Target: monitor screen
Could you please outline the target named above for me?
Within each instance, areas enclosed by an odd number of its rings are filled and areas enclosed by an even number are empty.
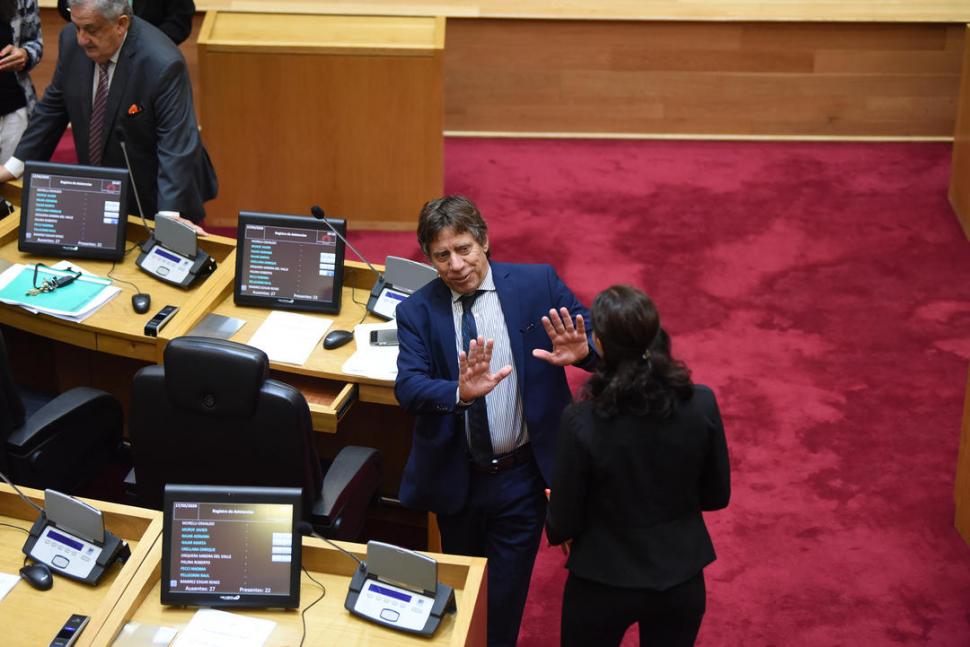
[[[278,608],[299,608],[301,557],[301,537],[297,529],[301,513],[301,489],[295,488],[200,486],[167,484],[165,488],[163,515],[163,542],[161,603],[173,605]]]
[[[121,260],[125,253],[129,187],[127,170],[42,162],[26,162],[23,180],[19,242],[19,251],[60,258],[82,258],[112,260]]]
[[[344,256],[344,244],[323,221],[308,217],[250,212],[241,212],[238,221],[236,269],[234,289],[235,304],[281,309],[301,310],[334,314],[340,312]],[[346,224],[343,220],[327,219],[332,226],[345,236]]]

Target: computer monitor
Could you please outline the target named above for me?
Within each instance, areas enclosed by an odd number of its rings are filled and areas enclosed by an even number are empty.
[[[223,607],[298,608],[300,596],[301,536],[297,529],[301,513],[301,490],[297,488],[202,486],[169,484],[165,486],[163,514],[163,540],[161,604],[173,605]]]
[[[23,180],[19,237],[19,251],[57,258],[81,258],[103,260],[121,260],[125,254],[129,188],[129,178],[126,169],[84,166],[43,162],[26,162]]]
[[[236,272],[234,286],[234,300],[235,304],[281,309],[289,309],[334,314],[340,312],[345,244],[320,220],[300,216],[251,212],[239,213],[237,239]],[[345,236],[346,224],[344,220],[328,219],[331,225]]]

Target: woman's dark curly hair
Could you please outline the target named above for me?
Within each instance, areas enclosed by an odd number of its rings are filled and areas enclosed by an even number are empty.
[[[615,285],[599,293],[594,300],[591,311],[592,327],[602,349],[602,356],[595,372],[582,390],[583,399],[593,400],[596,412],[605,417],[613,417],[619,414],[648,415],[666,418],[672,416],[676,400],[688,400],[693,392],[689,370],[684,363],[672,358],[670,340],[666,332],[661,328],[659,314],[652,300],[639,289],[624,285]]]

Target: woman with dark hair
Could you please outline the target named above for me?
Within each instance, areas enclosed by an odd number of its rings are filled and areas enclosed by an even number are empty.
[[[36,103],[36,93],[28,72],[42,59],[43,45],[37,0],[0,0],[0,163],[6,162],[14,152],[28,124],[29,115]]]
[[[649,297],[632,286],[614,286],[598,294],[591,308],[594,343],[601,357],[595,373],[584,388],[582,401],[567,408],[562,417],[546,530],[551,544],[571,543],[567,565],[570,572],[564,591],[561,626],[561,645],[619,645],[628,626],[639,622],[640,644],[670,646],[693,645],[703,617],[706,598],[703,568],[716,558],[701,512],[726,507],[730,493],[729,463],[724,430],[714,394],[708,387],[692,384],[687,366],[671,357],[669,338],[660,326],[659,314]]]

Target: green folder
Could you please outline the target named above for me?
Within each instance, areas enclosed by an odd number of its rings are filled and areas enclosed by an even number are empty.
[[[26,265],[16,277],[0,290],[0,300],[32,308],[54,310],[70,315],[76,315],[84,310],[86,306],[106,288],[111,285],[111,279],[84,274],[72,283],[51,292],[45,292],[32,296],[27,296],[27,292],[34,289],[34,266]],[[37,273],[37,281],[38,285],[48,278],[68,275],[73,273],[45,268],[40,268]]]

